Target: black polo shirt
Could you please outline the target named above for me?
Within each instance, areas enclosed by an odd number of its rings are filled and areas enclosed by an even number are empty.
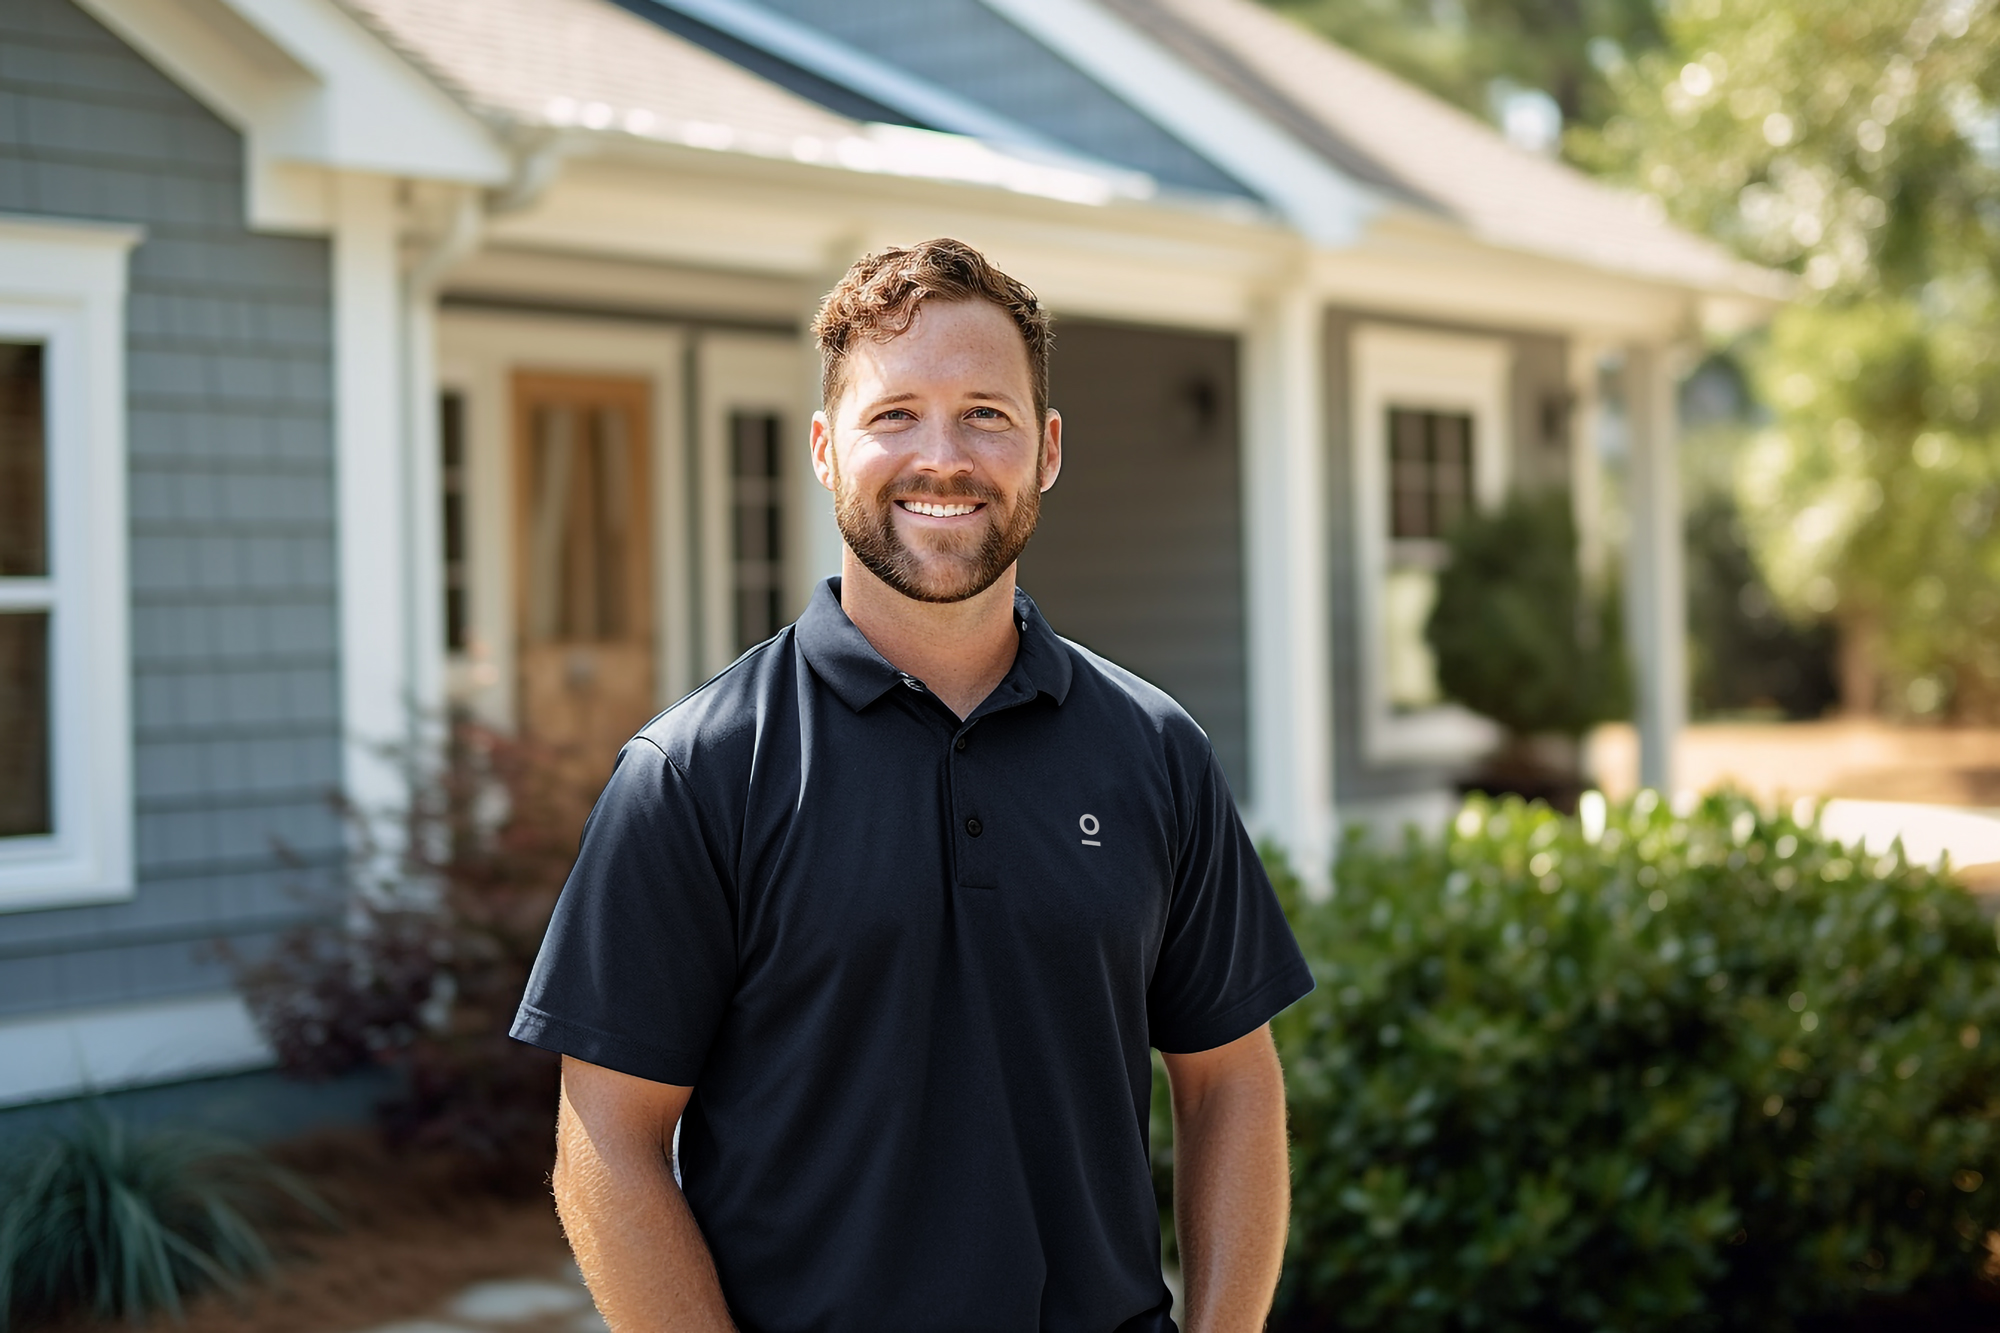
[[[591,817],[512,1031],[519,1039],[646,1079],[693,1087],[677,1140],[684,1192],[710,1246],[731,1311],[745,1333],[1172,1330],[1148,1165],[1149,1045],[1174,1053],[1210,1049],[1253,1031],[1313,986],[1204,734],[1165,693],[1051,632],[1025,594],[1017,596],[1018,657],[1000,686],[963,722],[916,680],[891,667],[848,620],[829,579],[800,620],[653,721],[627,746]]]

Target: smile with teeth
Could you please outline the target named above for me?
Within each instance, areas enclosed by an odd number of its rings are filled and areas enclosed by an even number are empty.
[[[931,517],[945,518],[963,516],[974,512],[984,506],[977,503],[942,503],[914,500],[897,501],[900,507],[909,512]]]

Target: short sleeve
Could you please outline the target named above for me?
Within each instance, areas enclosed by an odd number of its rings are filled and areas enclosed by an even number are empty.
[[[1313,989],[1313,981],[1254,846],[1238,814],[1217,761],[1210,750],[1187,817],[1168,920],[1147,999],[1151,1043],[1165,1053],[1189,1053],[1212,1049],[1249,1034]]]
[[[733,900],[724,863],[713,853],[684,777],[657,746],[642,738],[629,742],[585,826],[579,854],[559,898],[510,1034],[518,1040],[641,1078],[692,1087],[735,989],[736,956]]]

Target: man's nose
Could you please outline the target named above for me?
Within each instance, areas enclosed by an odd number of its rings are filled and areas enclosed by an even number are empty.
[[[970,452],[955,421],[948,418],[943,420],[932,419],[924,421],[910,435],[911,462],[918,470],[937,474],[952,475],[970,470],[971,460]]]

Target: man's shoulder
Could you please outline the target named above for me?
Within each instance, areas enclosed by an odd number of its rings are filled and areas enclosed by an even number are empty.
[[[1205,732],[1171,694],[1129,669],[1067,638],[1058,638],[1072,662],[1071,698],[1120,722],[1160,738],[1174,757],[1205,763],[1211,747]]]
[[[632,739],[655,746],[682,772],[753,745],[760,720],[768,717],[772,700],[789,697],[796,664],[794,649],[795,626],[788,626],[772,638],[748,650],[727,667],[649,721]]]

